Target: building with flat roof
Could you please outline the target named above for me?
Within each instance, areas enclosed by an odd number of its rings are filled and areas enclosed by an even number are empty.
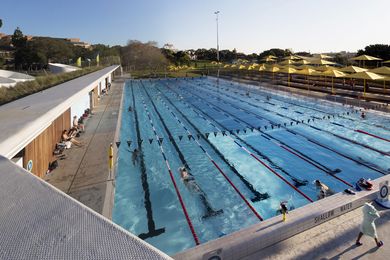
[[[0,121],[5,123],[0,124],[0,154],[13,161],[34,174],[40,177],[44,176],[50,164],[54,159],[53,154],[57,143],[60,142],[63,130],[68,130],[72,124],[71,119],[75,116],[79,117],[83,115],[86,109],[93,110],[95,106],[99,101],[99,97],[110,85],[115,72],[120,66],[114,65],[103,69],[58,85],[53,87],[11,102],[0,107]]]

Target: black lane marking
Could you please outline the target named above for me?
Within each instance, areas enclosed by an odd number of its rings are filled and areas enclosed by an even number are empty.
[[[139,125],[138,117],[133,89],[132,82],[131,85],[131,89],[133,104],[136,129],[138,147],[140,154],[141,181],[144,194],[144,204],[147,216],[148,222],[148,232],[139,234],[138,237],[144,240],[151,237],[157,236],[165,232],[165,227],[163,228],[156,229],[154,220],[153,215],[148,182],[147,178],[145,162],[144,155],[141,142],[141,137]]]

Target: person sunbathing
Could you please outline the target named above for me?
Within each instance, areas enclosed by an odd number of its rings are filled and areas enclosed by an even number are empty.
[[[67,130],[63,130],[62,137],[62,141],[65,142],[69,141],[74,144],[78,146],[82,146],[83,144],[75,139],[73,136],[69,136],[67,133]],[[71,132],[70,130],[69,132]]]

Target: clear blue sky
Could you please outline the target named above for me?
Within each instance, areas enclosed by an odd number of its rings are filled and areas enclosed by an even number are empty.
[[[369,44],[379,43],[390,44],[389,20],[390,0],[384,0],[189,0],[0,0],[0,16],[3,20],[3,26],[0,31],[11,34],[18,25],[24,34],[59,37],[76,37],[91,43],[117,44],[124,45],[130,39],[137,39],[143,41],[156,40],[161,46],[165,43],[172,43],[177,49],[204,48],[216,47],[216,28],[214,11],[220,10],[220,49],[236,49],[245,53],[260,52],[271,47],[290,48],[294,51],[326,52],[331,51],[355,51]]]

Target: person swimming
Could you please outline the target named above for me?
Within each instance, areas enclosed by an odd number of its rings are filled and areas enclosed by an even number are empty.
[[[132,162],[134,166],[138,160],[138,158],[139,152],[137,148],[136,147],[132,153]]]
[[[191,192],[198,195],[206,210],[206,214],[201,218],[206,218],[218,215],[224,212],[222,209],[215,211],[210,204],[207,199],[206,195],[196,182],[196,181],[193,175],[187,171],[187,170],[184,166],[179,168],[179,170],[180,176],[183,182],[190,192]]]
[[[318,199],[322,199],[329,196],[333,195],[334,193],[328,186],[318,180],[315,180],[315,184],[317,189],[318,189]]]
[[[180,167],[179,170],[181,178],[188,189],[192,192],[197,193],[202,192],[195,180],[195,178],[189,173],[185,167]]]
[[[365,119],[366,116],[364,111],[362,111],[361,116],[362,119]]]

